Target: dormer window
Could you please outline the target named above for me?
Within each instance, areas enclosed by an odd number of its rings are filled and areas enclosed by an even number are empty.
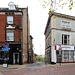
[[[9,5],[9,10],[16,10],[15,4],[13,2],[9,2],[8,7]]]

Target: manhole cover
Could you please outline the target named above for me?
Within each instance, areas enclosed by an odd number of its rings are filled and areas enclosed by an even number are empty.
[[[1,73],[0,71],[0,75],[4,75]]]

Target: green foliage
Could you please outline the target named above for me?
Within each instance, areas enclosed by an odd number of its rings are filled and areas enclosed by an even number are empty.
[[[63,9],[65,5],[67,5],[70,11],[73,7],[75,2],[74,0],[43,0],[43,6],[42,4],[43,8],[45,8],[49,6],[49,14],[50,12],[50,11],[54,11],[58,9],[58,7],[61,7]]]
[[[39,55],[38,55],[36,59],[38,61],[43,61],[43,57]]]
[[[35,56],[38,56],[36,53]]]

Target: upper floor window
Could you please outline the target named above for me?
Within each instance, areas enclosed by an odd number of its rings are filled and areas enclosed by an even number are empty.
[[[12,31],[7,31],[7,41],[14,41],[14,32]]]
[[[7,16],[7,23],[9,24],[13,24],[13,16]]]
[[[69,40],[70,42],[69,38],[70,40],[70,35],[62,35],[62,44],[65,45],[69,45]]]
[[[69,28],[70,28],[70,22],[62,21],[62,27],[66,29]]]

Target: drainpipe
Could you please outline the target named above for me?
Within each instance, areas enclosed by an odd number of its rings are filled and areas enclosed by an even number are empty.
[[[28,6],[27,8],[27,55],[28,53],[27,57],[28,55],[27,63],[29,63],[29,39],[28,41],[29,36],[29,32],[28,31],[29,31],[28,26]]]

